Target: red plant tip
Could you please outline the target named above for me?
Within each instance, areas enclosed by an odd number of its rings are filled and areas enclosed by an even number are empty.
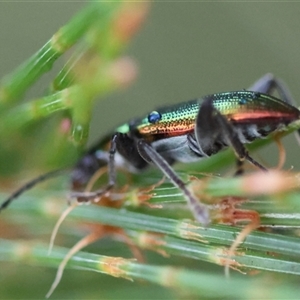
[[[146,17],[149,10],[150,2],[126,2],[118,14],[114,26],[114,31],[121,41],[126,41],[132,37],[141,26]]]
[[[127,57],[123,57],[117,60],[111,65],[110,70],[111,77],[114,78],[114,79],[119,86],[124,87],[128,86],[130,83],[134,81],[137,76],[137,68],[136,64],[131,58]]]

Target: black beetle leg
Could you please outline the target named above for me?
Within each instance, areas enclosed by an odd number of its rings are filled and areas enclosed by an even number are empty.
[[[277,91],[281,99],[285,102],[293,106],[297,107],[297,104],[292,96],[292,95],[289,89],[285,83],[280,79],[276,78],[273,74],[269,73],[268,73],[256,81],[248,90],[253,91],[269,94],[271,94],[275,91]],[[295,131],[295,136],[298,143],[300,146],[300,130],[296,130],[298,131]]]
[[[296,106],[296,103],[293,98],[290,91],[286,85],[281,79],[277,78],[273,75],[273,74],[269,73],[263,76],[254,83],[248,90],[251,91],[259,92],[267,94],[273,94],[274,91],[277,91],[281,99],[285,102],[293,106]]]
[[[143,140],[137,140],[137,147],[139,151],[141,156],[147,161],[152,161],[153,164],[160,169],[163,173],[175,186],[181,190],[188,203],[189,206],[194,215],[195,219],[201,223],[205,226],[210,223],[208,207],[198,201],[191,192],[186,186],[184,182],[180,179],[173,169],[163,157],[150,145]]]
[[[108,183],[103,189],[99,189],[91,192],[72,192],[70,195],[71,198],[77,198],[78,203],[79,202],[88,202],[88,201],[99,197],[103,195],[109,191],[115,184],[116,180],[115,159],[114,159],[116,151],[116,145],[117,141],[118,133],[115,133],[112,138],[109,152],[108,169],[108,173],[109,179]]]
[[[249,155],[246,149],[239,139],[237,133],[232,125],[218,110],[214,108],[212,98],[206,97],[203,101],[196,119],[195,130],[195,134],[198,145],[201,151],[208,155],[212,155],[216,152],[215,150],[216,144],[220,138],[224,140],[231,145],[239,161],[242,162],[246,159],[254,165],[261,169],[261,170],[266,171],[266,168],[264,167],[250,156]],[[238,164],[239,169],[241,169],[241,163]]]
[[[244,161],[242,161],[238,159],[236,161],[236,170],[234,174],[234,176],[239,176],[243,175],[244,171]]]

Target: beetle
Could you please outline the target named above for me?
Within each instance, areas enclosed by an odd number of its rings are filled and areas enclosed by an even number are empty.
[[[248,90],[244,90],[211,94],[204,97],[153,111],[143,118],[137,118],[118,127],[113,134],[104,137],[82,156],[73,169],[71,174],[73,190],[71,196],[81,202],[98,198],[107,193],[116,184],[116,167],[125,167],[132,172],[138,172],[144,170],[151,164],[155,165],[173,184],[181,190],[196,220],[205,226],[209,224],[209,208],[204,204],[199,202],[172,168],[172,164],[176,162],[189,163],[215,154],[226,147],[231,146],[236,154],[238,165],[237,175],[241,174],[243,161],[247,160],[262,171],[268,171],[265,167],[250,156],[244,145],[258,139],[266,137],[271,133],[285,128],[292,122],[300,119],[300,110],[294,106],[292,97],[282,81],[276,78],[271,74],[266,74],[257,81]],[[108,183],[104,188],[90,192],[81,192],[80,187],[84,186],[95,172],[104,165],[108,165]],[[58,170],[46,174],[29,182],[14,193],[1,205],[0,210],[8,206],[10,202],[36,183],[57,175],[63,170]],[[106,143],[110,143],[109,151],[102,150]],[[281,99],[275,97],[271,95],[276,90]]]

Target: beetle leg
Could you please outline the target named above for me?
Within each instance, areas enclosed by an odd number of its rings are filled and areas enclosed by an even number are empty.
[[[206,97],[203,102],[200,108],[196,119],[195,130],[195,134],[198,145],[201,151],[209,155],[214,154],[215,146],[216,142],[222,137],[229,145],[231,145],[239,161],[238,167],[241,169],[241,164],[245,159],[262,170],[266,171],[266,168],[264,167],[250,156],[241,141],[239,140],[238,135],[231,123],[213,106],[213,102],[211,97]]]
[[[145,169],[148,165],[149,162],[142,157],[144,156],[141,156],[140,152],[137,148],[135,140],[126,134],[121,133],[117,133],[117,140],[116,147],[119,154],[129,163],[130,167],[136,170],[141,170]]]
[[[166,177],[178,188],[181,190],[188,203],[189,206],[194,215],[195,219],[201,223],[205,226],[209,224],[210,221],[209,216],[209,212],[208,207],[204,204],[199,202],[192,193],[186,186],[186,184],[182,181],[169,164],[153,147],[141,139],[137,141],[137,147],[139,151],[141,156],[147,161],[151,160],[152,163],[161,170]]]
[[[234,174],[234,176],[239,176],[243,175],[244,171],[244,161],[237,159],[236,162],[236,170]]]
[[[285,102],[293,106],[297,106],[295,101],[292,96],[290,91],[286,85],[281,79],[277,78],[273,75],[273,74],[269,73],[263,76],[254,83],[248,90],[250,91],[254,91],[269,94],[273,94],[274,91],[277,91],[281,99]]]
[[[281,99],[285,102],[293,106],[297,107],[297,104],[292,96],[291,92],[287,86],[281,79],[277,78],[273,75],[273,74],[269,73],[263,76],[254,83],[248,90],[253,91],[269,94],[271,94],[275,91],[277,91]],[[300,130],[295,131],[295,136],[298,143],[300,146]]]
[[[106,193],[115,185],[116,181],[115,155],[117,151],[121,156],[125,158],[134,169],[139,170],[144,169],[148,164],[140,155],[138,149],[136,148],[134,140],[129,137],[125,134],[117,132],[112,136],[109,152],[108,163],[108,174],[109,180],[107,185],[103,189],[99,189],[91,192],[71,192],[71,198],[76,198],[80,202],[86,202],[92,199],[97,198]]]
[[[80,202],[86,202],[90,200],[101,196],[108,192],[115,184],[116,180],[115,160],[116,146],[118,135],[118,133],[115,133],[112,138],[111,141],[109,152],[108,169],[108,175],[109,179],[108,183],[103,189],[99,189],[92,192],[72,192],[70,196],[72,198],[76,198]]]

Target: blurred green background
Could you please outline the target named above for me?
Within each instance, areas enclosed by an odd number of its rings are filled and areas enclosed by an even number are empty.
[[[300,67],[300,3],[250,2],[223,2],[222,3],[180,2],[153,3],[147,22],[130,45],[127,51],[128,55],[136,59],[139,66],[139,76],[135,83],[127,89],[111,95],[96,105],[92,122],[90,141],[94,141],[121,123],[161,105],[171,104],[195,98],[210,93],[247,88],[258,78],[266,73],[271,72],[283,79],[288,84],[296,101],[300,105],[299,73]],[[22,2],[0,3],[0,76],[7,74],[42,46],[60,26],[64,25],[83,6],[85,2]],[[79,273],[67,271],[62,282],[51,298],[96,298],[131,299],[140,297],[131,289],[132,283],[96,274]],[[42,298],[52,281],[55,271],[1,263],[0,272],[0,298]],[[287,138],[287,167],[294,166],[299,168],[299,150],[292,136]],[[45,75],[27,95],[28,99],[41,95],[51,78],[51,73]],[[174,294],[164,291],[160,288],[154,291],[149,285],[145,285],[146,298],[173,298]],[[261,151],[262,158],[268,157],[267,162],[273,164],[277,162],[277,150],[273,146]],[[121,292],[111,297],[105,288],[111,283]],[[82,277],[82,286],[73,287],[74,282],[79,282]],[[15,287],[23,291],[20,295]],[[100,294],[94,294],[98,289]]]

